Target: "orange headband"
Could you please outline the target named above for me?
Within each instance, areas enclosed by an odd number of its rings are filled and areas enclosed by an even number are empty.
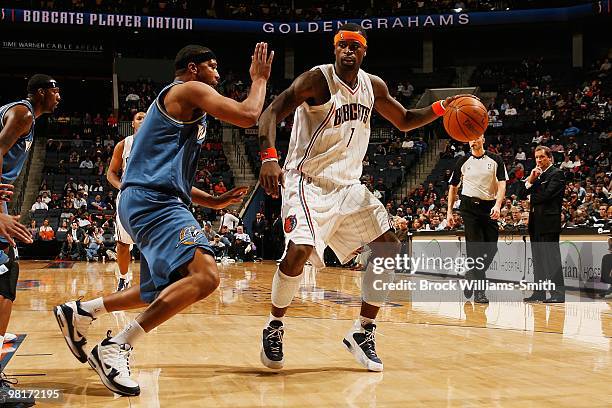
[[[334,45],[338,44],[338,42],[343,41],[353,40],[359,42],[362,46],[367,47],[367,41],[365,37],[358,32],[350,31],[344,31],[344,30],[337,33],[334,38]]]

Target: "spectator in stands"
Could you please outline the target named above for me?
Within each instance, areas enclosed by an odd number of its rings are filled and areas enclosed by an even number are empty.
[[[256,215],[256,219],[253,221],[251,230],[254,235],[254,241],[256,248],[256,257],[259,259],[263,259],[264,242],[268,232],[268,225],[267,221],[262,213],[258,212]]]
[[[253,261],[254,257],[253,244],[242,239],[249,236],[246,234],[237,234],[236,235],[234,244],[231,248],[231,257],[237,261]]]
[[[92,193],[101,193],[105,190],[104,189],[99,178],[94,183],[94,184],[89,187],[89,192]]]
[[[57,230],[57,232],[63,232],[67,233],[69,229],[68,226],[68,222],[65,220],[63,220]]]
[[[81,260],[82,248],[80,242],[75,242],[72,235],[68,234],[60,252],[60,259],[65,260],[69,260],[76,261]]]
[[[80,191],[85,193],[89,193],[89,187],[85,181],[81,179],[77,185],[77,191]]]
[[[77,185],[75,182],[73,177],[70,177],[64,186],[63,190],[65,196],[69,191],[76,192],[77,190]]]
[[[82,207],[87,208],[87,202],[85,198],[85,193],[81,192],[78,192],[77,197],[73,199],[73,209],[78,210]]]
[[[37,210],[43,210],[48,211],[48,205],[42,201],[42,197],[40,196],[39,195],[36,199],[36,202],[32,205],[31,210],[32,214],[33,213]]]
[[[397,221],[397,225],[396,234],[399,241],[403,243],[407,243],[409,238],[408,221],[404,218],[399,218]]]
[[[211,246],[215,254],[215,258],[221,258],[225,256],[227,256],[227,250],[226,245],[222,242],[221,241],[221,237],[219,234],[215,234],[213,238],[210,242],[210,246]]]
[[[103,145],[105,147],[109,146],[113,148],[114,148],[115,142],[112,136],[113,135],[108,134],[106,139],[104,140]]]
[[[240,225],[236,227],[235,239],[240,239],[245,242],[250,243],[252,242],[251,237],[244,230],[244,226]]]
[[[73,221],[71,224],[71,228],[68,233],[68,235],[71,235],[75,243],[79,243],[82,244],[85,237],[85,233],[84,232],[79,226],[77,221]]]
[[[220,227],[221,229],[224,225],[228,227],[228,231],[234,231],[238,225],[240,221],[239,218],[234,215],[226,209],[222,209],[220,210],[221,218],[220,223]]]
[[[41,194],[41,198],[43,203],[47,204],[48,208],[49,206],[50,201],[51,203],[51,198],[49,197],[49,193],[46,191],[43,192],[39,194]]]
[[[93,163],[89,157],[85,157],[81,162],[79,167],[82,168],[92,169],[94,168],[94,164]]]
[[[79,154],[75,151],[72,151],[69,157],[69,164],[79,164],[80,162],[80,158]]]
[[[215,184],[213,189],[215,194],[218,195],[224,194],[226,191],[227,193],[227,189],[224,184],[222,180],[221,180],[216,184]]]
[[[46,241],[50,241],[54,239],[55,239],[55,234],[53,229],[49,224],[49,220],[45,219],[42,226],[40,227],[39,232],[39,236],[41,240]]]
[[[83,243],[85,248],[86,261],[98,261],[99,257],[99,252],[102,247],[103,249],[104,242],[103,237],[97,228],[91,227],[86,235]]]
[[[33,241],[37,241],[38,239],[38,229],[37,225],[36,220],[32,219],[31,222],[29,229]]]
[[[507,116],[516,116],[518,113],[515,107],[514,107],[510,104],[504,111],[504,115]]]
[[[570,121],[567,128],[563,131],[563,136],[568,137],[570,137],[578,135],[580,133],[580,129],[573,125],[574,124]]]
[[[79,227],[83,229],[88,227],[92,224],[92,220],[89,214],[89,213],[86,212],[86,208],[82,208],[84,209],[79,210],[79,213],[77,217],[77,220]]]
[[[210,221],[206,221],[204,224],[203,232],[209,242],[212,242],[213,239],[216,234],[215,233],[212,229],[212,224]]]
[[[379,144],[376,149],[374,155],[375,156],[379,155],[386,156],[387,152],[385,147],[381,144]]]
[[[83,142],[81,139],[79,134],[75,134],[72,139],[70,143],[71,147],[75,149],[79,149],[83,147]]]
[[[525,161],[527,157],[526,156],[525,152],[523,151],[522,147],[519,147],[515,156],[515,160],[520,161]]]
[[[54,193],[51,198],[46,197],[49,199],[49,200],[47,204],[49,209],[57,209],[61,208],[61,201],[58,194]],[[43,195],[43,202],[45,202],[45,198]]]
[[[227,247],[230,247],[234,241],[234,236],[227,225],[222,225],[220,230],[221,240]]]
[[[98,193],[90,203],[89,206],[89,210],[98,211],[104,211],[107,207],[106,203],[102,201],[101,197]]]

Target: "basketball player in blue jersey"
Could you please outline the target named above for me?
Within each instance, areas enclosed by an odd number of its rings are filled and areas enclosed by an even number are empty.
[[[114,149],[112,159],[107,172],[107,178],[113,187],[121,190],[121,179],[119,175],[119,171],[125,171],[135,136],[146,116],[146,112],[138,112],[133,115],[132,127],[135,130],[133,135],[128,136],[117,144]],[[116,274],[118,281],[117,291],[120,291],[130,286],[130,278],[128,275],[131,258],[131,252],[133,241],[123,226],[119,217],[117,215],[115,226],[116,256],[117,267]],[[120,192],[116,200],[118,205],[120,198]]]
[[[35,120],[43,114],[53,112],[61,100],[59,88],[56,81],[50,76],[42,74],[35,74],[29,80],[27,86],[27,98],[0,107],[0,156],[1,182],[5,184],[11,184],[17,179],[29,154],[34,136]],[[15,259],[15,253],[13,248],[15,244],[13,240],[0,238],[0,346],[3,342],[16,294],[16,289],[19,272],[19,266]],[[12,223],[11,230],[15,232],[17,218],[8,216],[7,206],[3,199],[0,209],[1,214],[0,221]],[[25,242],[32,243],[31,235],[15,234],[17,238]],[[0,381],[4,387],[3,374],[0,374]]]
[[[277,197],[279,181],[282,186],[282,212],[286,241],[286,253],[273,278],[271,298],[271,313],[263,331],[261,361],[266,367],[278,369],[284,365],[283,344],[284,328],[283,317],[299,287],[305,263],[310,260],[315,267],[324,267],[323,252],[326,246],[330,246],[343,264],[353,258],[357,249],[368,243],[373,250],[373,258],[394,258],[400,249],[400,243],[391,228],[388,214],[384,206],[360,181],[363,160],[369,143],[371,115],[373,108],[401,131],[408,131],[425,125],[437,119],[457,96],[435,102],[431,107],[407,110],[391,96],[383,79],[359,69],[367,50],[366,34],[361,26],[350,23],[341,26],[334,38],[335,63],[316,67],[300,76],[268,106],[259,121],[259,135],[262,164],[259,179],[267,194]],[[364,275],[360,316],[343,340],[344,345],[361,365],[372,371],[383,371],[383,365],[375,350],[375,319],[388,291],[373,289],[373,280],[380,279],[383,283],[393,281],[393,270],[374,276],[371,262]],[[279,166],[275,147],[276,125],[295,110],[295,114],[290,143],[283,171]]]
[[[150,107],[134,141],[125,173],[122,180],[118,213],[123,225],[141,252],[140,287],[132,287],[105,297],[85,302],[69,302],[55,308],[56,317],[70,350],[82,362],[89,361],[107,388],[120,395],[131,396],[140,394],[140,387],[130,376],[129,360],[134,344],[147,333],[190,305],[209,296],[219,285],[219,277],[213,251],[189,208],[191,202],[217,210],[241,201],[248,188],[236,188],[216,198],[193,186],[199,153],[205,136],[207,114],[241,127],[255,126],[263,105],[274,52],[268,56],[267,43],[257,43],[250,68],[252,82],[249,95],[242,103],[219,95],[212,86],[218,83],[217,61],[213,52],[203,46],[189,45],[179,51],[175,60],[175,81],[163,89]],[[110,336],[98,343],[87,357],[84,350],[87,331],[92,321],[104,313],[146,307],[139,316],[114,337]]]

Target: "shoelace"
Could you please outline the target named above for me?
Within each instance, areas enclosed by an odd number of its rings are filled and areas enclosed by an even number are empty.
[[[0,388],[5,387],[9,387],[18,383],[18,380],[15,378],[8,378],[4,372],[0,372]]]
[[[282,345],[283,333],[282,328],[276,328],[269,326],[269,331],[270,331],[266,337],[271,343],[270,348],[273,353],[280,353],[280,349]]]
[[[120,374],[120,376],[125,376],[129,377],[131,373],[129,364],[129,360],[131,355],[132,348],[124,348],[123,345],[117,345],[117,354],[114,360],[115,364],[114,366]]]
[[[366,330],[365,333],[365,338],[362,342],[358,344],[360,347],[365,344],[366,347],[370,352],[375,354],[375,329],[371,331]]]

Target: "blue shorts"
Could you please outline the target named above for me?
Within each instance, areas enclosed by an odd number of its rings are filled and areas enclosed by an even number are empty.
[[[197,247],[201,248],[211,255],[214,253],[200,226],[187,206],[177,197],[156,191],[138,187],[129,187],[122,191],[118,207],[118,215],[127,232],[138,247],[141,253],[140,282],[141,298],[145,303],[151,303],[164,288],[182,278],[179,269],[193,259]]]

